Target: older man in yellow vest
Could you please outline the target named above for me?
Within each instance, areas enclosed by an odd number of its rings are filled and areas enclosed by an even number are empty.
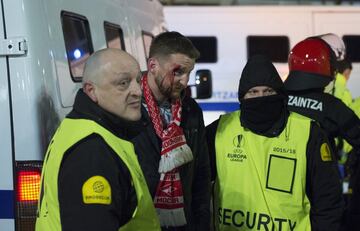
[[[138,63],[132,56],[123,51],[116,49],[106,49],[95,52],[88,60],[85,67],[83,79],[83,88],[78,91],[72,111],[67,116],[60,125],[49,146],[44,161],[39,208],[36,226],[36,231],[85,230],[105,230],[109,231],[124,230],[160,230],[160,225],[143,174],[136,157],[133,145],[127,141],[129,136],[127,126],[140,118],[141,98],[140,79],[141,75]]]

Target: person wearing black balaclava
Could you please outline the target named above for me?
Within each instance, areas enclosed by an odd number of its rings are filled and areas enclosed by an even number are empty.
[[[287,96],[284,90],[282,81],[272,63],[267,61],[264,56],[255,56],[249,60],[242,73],[239,85],[238,97],[241,107],[241,112],[240,120],[242,125],[257,134],[272,137],[276,136],[284,129],[288,115],[288,111],[286,110]],[[255,97],[258,96],[264,96],[269,96],[267,97]],[[260,85],[264,87],[262,88],[258,89]],[[261,68],[258,67],[260,63]]]
[[[207,135],[214,186],[214,212],[215,230],[325,230],[335,230],[339,228],[343,206],[339,176],[334,156],[330,148],[326,134],[315,122],[296,113],[287,111],[287,95],[280,77],[270,60],[264,56],[258,55],[250,58],[243,70],[240,81],[238,94],[240,103],[240,110],[223,115],[207,127]]]

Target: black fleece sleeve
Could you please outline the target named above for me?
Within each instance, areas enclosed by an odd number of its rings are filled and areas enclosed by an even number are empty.
[[[333,150],[328,149],[331,153],[332,158],[329,160],[321,149],[321,145],[327,145],[330,147],[326,134],[316,123],[312,122],[310,136],[307,147],[307,170],[306,189],[306,193],[310,201],[311,207],[310,215],[312,230],[317,231],[335,230],[334,231],[339,230],[343,209],[342,188],[336,160],[332,151]],[[323,152],[323,157],[321,153],[321,152]]]
[[[218,119],[206,127],[206,134],[207,142],[209,150],[209,156],[211,172],[211,181],[214,182],[217,174],[216,165],[216,160],[215,141],[216,133],[219,121],[219,119]]]
[[[198,128],[198,151],[197,158],[195,161],[195,168],[193,186],[193,198],[192,209],[194,216],[195,230],[197,231],[210,230],[210,199],[211,195],[210,184],[210,172],[209,159],[208,148],[206,142],[205,128],[203,118],[202,112],[200,111],[199,121]]]
[[[331,103],[328,103],[329,107],[326,108],[326,114],[331,122],[335,123],[340,133],[339,135],[343,138],[350,144],[355,147],[360,148],[360,120],[358,116],[354,112],[354,111],[344,104],[340,99],[336,98],[331,95]],[[328,128],[324,126],[325,129]]]
[[[80,230],[94,231],[98,230],[117,231],[123,225],[129,221],[137,203],[134,189],[131,185],[129,171],[125,165],[117,155],[105,142],[100,136],[94,134],[81,141],[65,154],[60,170],[58,180],[58,186],[61,224],[63,231]],[[111,189],[111,200],[110,204],[86,204],[83,202],[82,187],[87,180],[94,176],[102,176],[109,182]]]

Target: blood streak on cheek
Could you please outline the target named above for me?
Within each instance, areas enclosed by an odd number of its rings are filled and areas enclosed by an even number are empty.
[[[173,85],[175,76],[176,76],[176,73],[179,72],[181,66],[179,65],[175,65],[172,71],[171,85]]]

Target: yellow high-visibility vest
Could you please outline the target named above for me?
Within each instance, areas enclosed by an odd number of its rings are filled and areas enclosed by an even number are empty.
[[[306,148],[309,137],[311,120],[295,113],[290,114],[286,127],[278,137],[270,138],[256,134],[242,127],[240,123],[240,110],[221,116],[218,126],[215,141],[217,176],[215,184],[215,217],[216,229],[221,231],[236,230],[295,230],[302,231],[311,230],[309,214],[310,210],[310,203],[305,193],[306,177]]]
[[[67,150],[80,141],[90,135],[95,133],[101,136],[105,141],[117,154],[125,164],[129,170],[136,193],[137,199],[137,206],[133,215],[129,222],[119,229],[122,231],[132,231],[143,230],[156,231],[160,230],[160,225],[153,203],[152,199],[147,187],[144,176],[137,159],[132,143],[121,139],[117,137],[101,126],[93,121],[84,119],[64,119],[53,138],[48,148],[44,161],[42,173],[42,183],[41,187],[43,192],[42,198],[40,198],[38,212],[38,217],[36,221],[36,231],[61,231],[61,227],[58,196],[58,176],[60,167],[63,157]]]

